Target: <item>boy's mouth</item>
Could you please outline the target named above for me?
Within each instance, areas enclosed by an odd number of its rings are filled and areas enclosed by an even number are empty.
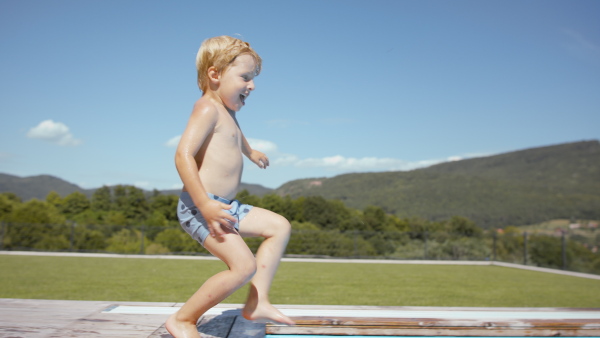
[[[242,94],[240,94],[240,99],[243,105],[245,105],[245,102],[246,96]]]

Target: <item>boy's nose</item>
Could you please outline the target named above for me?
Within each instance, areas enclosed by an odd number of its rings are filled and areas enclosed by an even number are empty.
[[[251,80],[248,84],[248,89],[251,91],[255,89],[255,85],[253,80]]]

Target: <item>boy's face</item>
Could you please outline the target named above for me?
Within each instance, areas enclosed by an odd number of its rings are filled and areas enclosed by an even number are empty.
[[[245,101],[251,92],[255,87],[253,79],[256,75],[256,61],[251,55],[243,54],[236,58],[232,64],[220,75],[220,83],[217,92],[224,105],[229,109],[237,112],[245,105]]]

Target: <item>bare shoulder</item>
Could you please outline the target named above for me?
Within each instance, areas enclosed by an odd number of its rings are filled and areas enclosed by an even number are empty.
[[[203,96],[195,102],[193,107],[191,119],[200,119],[206,121],[211,121],[216,122],[219,116],[218,109],[214,102],[207,97]]]

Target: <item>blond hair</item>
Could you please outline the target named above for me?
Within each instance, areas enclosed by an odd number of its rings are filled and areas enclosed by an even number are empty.
[[[198,52],[196,59],[196,66],[198,74],[198,86],[205,94],[209,88],[208,69],[214,66],[218,72],[222,73],[233,63],[238,56],[245,54],[251,55],[255,60],[257,65],[256,70],[256,76],[261,72],[262,60],[258,54],[250,47],[250,44],[239,39],[227,36],[220,36],[207,39],[202,44]]]

